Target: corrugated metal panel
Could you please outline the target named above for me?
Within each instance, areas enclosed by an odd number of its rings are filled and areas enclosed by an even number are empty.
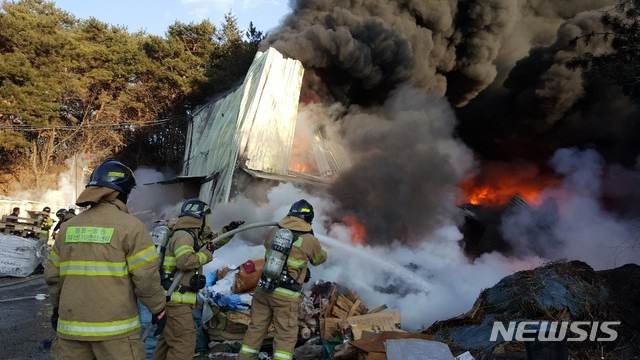
[[[209,176],[218,172],[218,181],[203,184],[200,190],[200,197],[214,203],[228,201],[235,169],[240,166],[255,176],[287,181],[293,179],[327,184],[330,178],[350,164],[343,147],[317,134],[311,141],[309,158],[314,159],[318,173],[296,175],[289,168],[304,69],[299,61],[285,58],[273,48],[263,53],[257,54],[241,86],[225,95],[207,104],[194,113],[190,127],[183,176]]]
[[[251,95],[241,108],[242,130],[243,141],[240,150],[241,160],[246,168],[264,172],[282,175],[286,175],[295,131],[297,112],[304,69],[298,60],[286,59],[276,51],[271,48],[266,54],[264,61],[263,71],[258,79],[250,78],[251,90],[246,93]]]

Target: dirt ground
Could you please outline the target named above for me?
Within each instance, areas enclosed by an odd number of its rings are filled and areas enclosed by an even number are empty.
[[[24,297],[34,297],[38,294],[47,294],[47,288],[42,275],[33,275],[27,278],[0,277],[0,335],[0,359],[48,359],[50,345],[55,335],[50,323],[51,308],[48,298],[42,301],[31,299],[9,300]]]

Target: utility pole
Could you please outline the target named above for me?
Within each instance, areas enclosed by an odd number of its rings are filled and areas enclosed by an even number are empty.
[[[74,172],[75,185],[74,190],[74,196],[75,196],[73,200],[74,204],[78,196],[77,191],[78,191],[78,187],[77,168],[77,154],[74,154],[74,158],[73,162]]]

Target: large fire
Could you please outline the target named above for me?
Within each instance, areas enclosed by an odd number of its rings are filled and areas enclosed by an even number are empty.
[[[351,237],[352,243],[361,245],[365,244],[365,241],[367,236],[367,232],[364,224],[355,217],[351,215],[346,215],[341,219],[343,224],[344,224],[348,227]]]
[[[300,109],[298,116],[289,160],[288,169],[294,171],[302,173],[314,174],[318,172],[316,166],[314,165],[313,148],[312,144],[314,140],[313,137],[313,133],[307,119],[305,118],[301,118],[302,114],[306,115],[308,113]]]
[[[558,187],[561,181],[558,178],[550,176],[542,176],[539,172],[536,167],[529,165],[520,165],[516,166],[505,164],[490,164],[484,166],[478,175],[470,178],[459,185],[462,195],[458,202],[459,204],[463,204],[467,203],[475,205],[494,206],[501,206],[505,205],[517,194],[530,204],[535,205],[540,204],[542,200],[541,196],[543,189]]]

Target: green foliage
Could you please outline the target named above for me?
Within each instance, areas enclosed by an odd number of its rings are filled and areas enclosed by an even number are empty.
[[[208,20],[188,24],[177,21],[167,29],[165,38],[140,32],[131,34],[124,28],[107,24],[93,18],[81,20],[58,8],[51,1],[39,0],[2,1],[0,11],[0,155],[7,160],[0,166],[5,172],[25,164],[31,165],[31,180],[36,187],[40,185],[39,179],[49,172],[52,162],[61,163],[75,153],[88,153],[98,158],[119,154],[130,162],[181,167],[188,112],[214,94],[227,89],[243,78],[255,54],[258,44],[265,36],[252,25],[246,33],[240,30],[233,14],[227,14],[219,29]],[[175,120],[150,127],[150,122],[167,118]]]

